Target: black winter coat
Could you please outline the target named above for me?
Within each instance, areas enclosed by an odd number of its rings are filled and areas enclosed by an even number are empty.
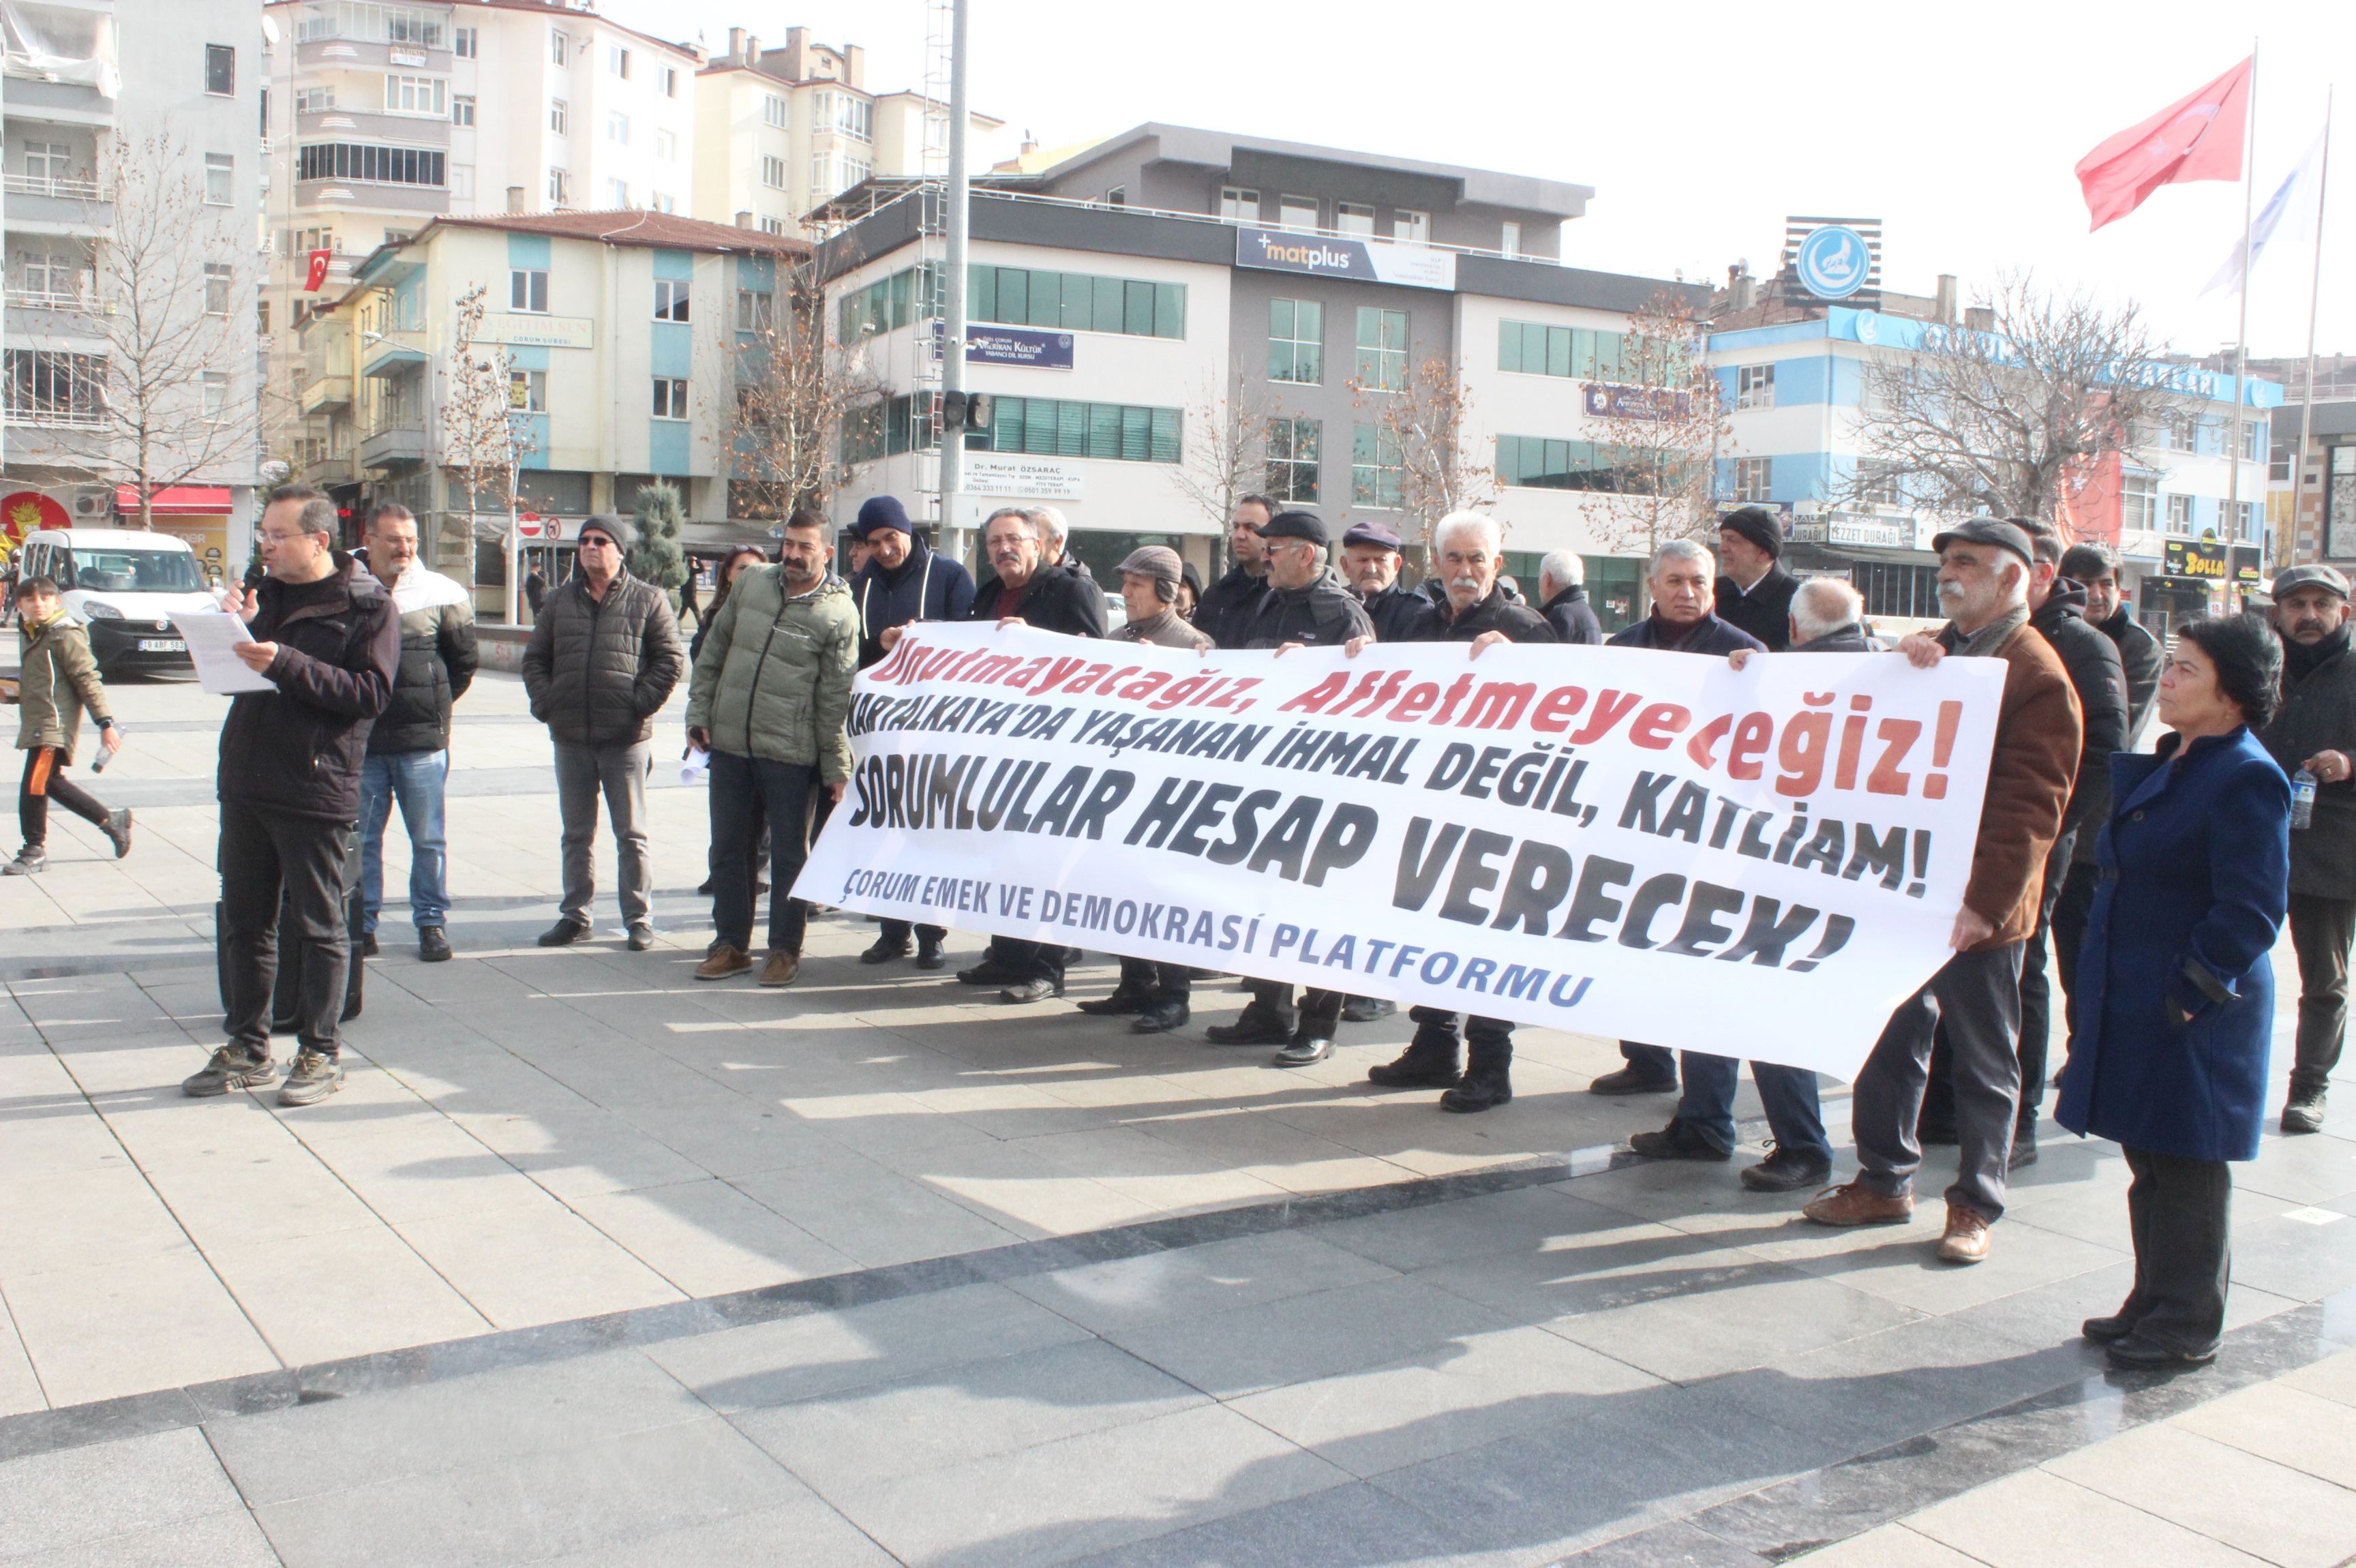
[[[1205,590],[1199,597],[1193,623],[1222,649],[1241,649],[1249,641],[1260,602],[1269,590],[1265,575],[1253,576],[1237,564]]]
[[[2077,770],[2062,827],[2064,835],[2079,829],[2094,833],[2109,816],[2110,755],[2127,746],[2129,698],[2118,650],[2108,638],[2083,619],[2086,594],[2082,585],[2057,577],[2045,603],[2029,618],[2060,657],[2080,703],[2083,732]]]
[[[547,595],[522,661],[522,673],[533,716],[547,725],[556,741],[593,746],[641,744],[651,737],[653,718],[680,680],[686,660],[667,594],[624,570],[619,570],[602,602],[590,596],[585,578],[575,575]]]
[[[1719,618],[1753,637],[1770,650],[1784,650],[1790,647],[1789,616],[1791,603],[1799,584],[1797,579],[1778,563],[1745,594],[1730,576],[1720,575],[1715,583],[1715,610]]]
[[[962,564],[931,551],[922,539],[912,539],[909,553],[896,571],[886,571],[873,559],[850,580],[850,587],[860,619],[860,668],[868,668],[886,657],[879,637],[884,629],[918,620],[952,621],[966,619],[977,593],[973,579]]]
[[[2111,639],[2120,656],[2127,688],[2130,744],[2140,734],[2155,703],[2158,681],[2165,663],[2165,654],[2157,637],[2134,618],[2129,607],[2124,605],[2106,620],[2090,623]]]
[[[1878,651],[1859,624],[1851,622],[1806,643],[1794,645],[1788,651],[1831,652],[1870,652]]]
[[[1453,618],[1444,618],[1423,640],[1471,642],[1487,631],[1499,631],[1515,643],[1553,643],[1558,640],[1548,620],[1540,613],[1505,596],[1501,587],[1493,586],[1489,595]]]
[[[236,695],[220,735],[218,795],[225,802],[347,823],[358,820],[360,777],[369,730],[391,699],[401,654],[401,629],[388,591],[350,556],[337,553],[335,575],[318,585],[288,585],[268,576],[254,589],[258,606],[248,622],[256,641],[277,643],[279,651],[265,672],[278,689]]]
[[[1428,622],[1444,623],[1444,618],[1425,595],[1394,585],[1361,601],[1374,628],[1377,641],[1387,643],[1422,640],[1421,630]]]
[[[1079,637],[1102,638],[1108,629],[1103,594],[1094,584],[1062,567],[1041,567],[1020,592],[1011,592],[994,577],[977,592],[964,619],[992,622],[1010,616],[1020,617],[1027,625],[1044,630]]]
[[[401,660],[391,702],[370,730],[367,749],[371,755],[395,755],[439,751],[448,747],[453,704],[467,691],[478,667],[477,628],[466,591],[452,580],[415,565],[393,593],[395,613],[402,628]]]
[[[2286,775],[2295,773],[2306,759],[2327,748],[2356,757],[2356,652],[2343,626],[2337,650],[2302,677],[2285,668],[2280,710],[2256,737]],[[2356,779],[2318,784],[2310,827],[2289,832],[2289,893],[2337,899],[2356,898]]]
[[[1681,634],[1672,633],[1655,613],[1609,638],[1605,645],[1723,656],[1742,648],[1767,650],[1760,639],[1716,616],[1707,615]]]
[[[1600,622],[1580,585],[1572,585],[1547,602],[1541,612],[1555,633],[1556,640],[1566,644],[1600,645],[1604,640]]]
[[[1290,642],[1307,646],[1338,646],[1353,638],[1375,635],[1373,622],[1355,594],[1327,574],[1301,588],[1268,590],[1258,602],[1258,610],[1241,646],[1248,649],[1273,649]]]

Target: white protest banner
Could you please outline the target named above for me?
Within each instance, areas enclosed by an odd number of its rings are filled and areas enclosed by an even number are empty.
[[[1922,671],[1896,654],[1758,656],[1739,672],[1719,658],[1589,647],[1421,644],[1204,655],[981,625],[921,624],[856,682],[851,722],[855,773],[795,889],[802,897],[862,912],[1193,965],[1571,1030],[1772,1060],[1853,1078],[1891,1009],[1942,964],[1970,866],[2005,668],[1997,660],[1951,660]]]

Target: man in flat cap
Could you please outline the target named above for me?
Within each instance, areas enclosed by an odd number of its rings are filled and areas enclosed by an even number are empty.
[[[1398,585],[1403,550],[1397,532],[1380,522],[1360,521],[1347,529],[1342,538],[1343,572],[1373,624],[1377,642],[1387,643],[1414,640],[1424,624],[1442,618],[1431,599]]]
[[[2350,587],[2345,576],[2328,565],[2287,567],[2274,578],[2272,619],[2284,643],[2282,707],[2257,737],[2286,773],[2303,768],[2318,780],[2310,826],[2290,832],[2289,925],[2302,978],[2295,1058],[2281,1128],[2286,1133],[2312,1133],[2323,1128],[2328,1080],[2342,1054],[2348,1007],[2348,972],[2351,938],[2356,936],[2356,782],[2351,782],[2351,758],[2356,758],[2356,656],[2351,656]]]
[[[1989,1255],[1989,1228],[2003,1213],[2020,1081],[2017,1054],[2022,949],[2040,913],[2042,878],[2073,781],[2083,733],[2080,705],[2059,656],[2029,623],[2029,594],[2035,567],[2033,542],[2019,526],[1980,516],[1936,536],[1939,598],[1952,618],[1935,638],[1910,635],[1900,647],[1919,669],[1950,656],[2001,659],[2007,670],[1971,870],[1949,940],[1953,953],[1928,983],[1894,1011],[1854,1086],[1851,1116],[1860,1167],[1857,1179],[1829,1190],[1803,1210],[1811,1220],[1836,1226],[1905,1223],[1913,1212],[1912,1185],[1923,1159],[1917,1131],[1934,1028],[1943,1024],[1951,1047],[1961,1170],[1946,1194],[1948,1214],[1937,1254],[1946,1262],[1976,1263]]]
[[[1714,584],[1715,609],[1718,617],[1759,639],[1769,650],[1781,651],[1789,648],[1789,610],[1798,580],[1779,564],[1784,541],[1776,517],[1762,507],[1748,506],[1728,513],[1719,522],[1719,564],[1724,569]]]

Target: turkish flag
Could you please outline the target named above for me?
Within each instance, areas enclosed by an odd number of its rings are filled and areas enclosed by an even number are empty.
[[[2200,90],[2147,120],[2104,141],[2074,166],[2096,230],[2134,211],[2157,188],[2163,184],[2241,179],[2254,59],[2253,56]]]
[[[314,294],[320,292],[326,281],[332,253],[329,250],[321,249],[309,252],[306,279],[304,292]]]

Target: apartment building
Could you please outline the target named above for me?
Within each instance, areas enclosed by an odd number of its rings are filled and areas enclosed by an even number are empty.
[[[916,176],[925,173],[925,98],[916,91],[873,92],[864,81],[864,49],[852,44],[837,48],[812,41],[808,27],[788,28],[783,48],[764,48],[760,38],[732,27],[726,53],[712,59],[696,77],[697,139],[693,212],[698,218],[754,227],[765,232],[810,237],[801,220],[810,209],[875,176]],[[1001,121],[974,113],[970,129],[984,135],[1001,127]]]
[[[1531,582],[1537,555],[1559,548],[1586,553],[1600,609],[1614,626],[1635,613],[1639,562],[1612,547],[1613,530],[1597,494],[1556,486],[1526,448],[1597,439],[1586,389],[1608,382],[1631,317],[1666,294],[1701,304],[1706,289],[1566,265],[1567,226],[1585,210],[1590,188],[1550,179],[1149,123],[1087,147],[1028,159],[977,181],[972,206],[967,385],[995,397],[992,426],[967,435],[959,510],[937,519],[937,446],[928,415],[933,255],[913,191],[880,178],[839,199],[825,216],[848,221],[819,252],[833,306],[830,328],[887,391],[844,431],[852,478],[835,500],[845,520],[869,494],[890,490],[942,524],[950,548],[961,548],[986,510],[1012,499],[1052,501],[1074,522],[1076,549],[1102,576],[1137,542],[1170,543],[1208,571],[1225,521],[1189,498],[1182,473],[1215,451],[1244,409],[1264,456],[1251,485],[1322,513],[1335,531],[1365,516],[1415,532],[1400,507],[1400,456],[1384,437],[1379,410],[1428,361],[1445,366],[1470,399],[1463,446],[1469,459],[1498,473],[1493,510],[1506,523],[1509,566]],[[1523,355],[1526,338],[1558,330],[1589,350],[1575,371]]]
[[[509,518],[504,505],[472,507],[454,472],[453,363],[460,298],[477,285],[487,290],[482,340],[509,356],[512,416],[525,441],[517,548],[561,575],[580,520],[594,511],[628,511],[642,487],[659,478],[681,489],[690,519],[723,522],[729,513],[725,445],[735,403],[737,322],[771,319],[786,271],[809,254],[800,242],[658,212],[437,216],[412,237],[386,243],[358,262],[351,287],[299,328],[305,426],[302,474],[357,512],[377,499],[397,499],[416,513],[434,567],[474,585],[485,617],[504,614]]]
[[[0,556],[33,527],[111,524],[139,512],[136,454],[124,439],[123,410],[135,403],[159,435],[145,470],[174,482],[151,499],[155,524],[186,537],[214,572],[243,565],[259,452],[237,412],[256,397],[253,245],[251,223],[261,170],[255,155],[262,36],[252,7],[229,0],[77,0],[72,4],[10,3],[5,30],[5,178],[0,180],[0,230],[5,230],[5,390],[0,405]],[[137,345],[124,310],[135,294],[151,329]]]

